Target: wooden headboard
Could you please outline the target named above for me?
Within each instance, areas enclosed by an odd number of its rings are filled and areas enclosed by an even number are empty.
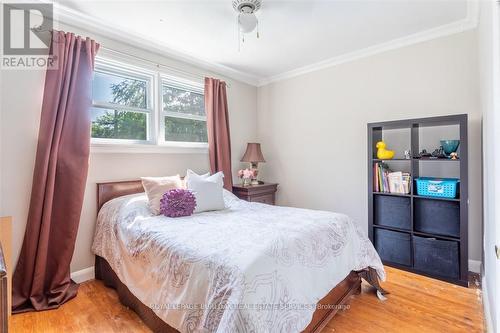
[[[101,183],[97,183],[97,209],[98,213],[101,208],[106,202],[118,197],[127,195],[132,194],[144,192],[141,180],[130,180],[128,181],[109,182]]]

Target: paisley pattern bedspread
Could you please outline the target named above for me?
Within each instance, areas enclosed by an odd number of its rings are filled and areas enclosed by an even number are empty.
[[[99,213],[92,251],[108,262],[120,279],[141,302],[151,307],[160,318],[180,332],[300,332],[310,323],[317,302],[322,298],[352,271],[373,266],[381,279],[385,280],[385,273],[379,257],[371,243],[352,220],[345,215],[329,212],[268,205],[243,201],[226,191],[224,195],[226,210],[200,213],[188,217],[172,218],[150,215],[145,194],[129,195],[114,199],[105,204]]]

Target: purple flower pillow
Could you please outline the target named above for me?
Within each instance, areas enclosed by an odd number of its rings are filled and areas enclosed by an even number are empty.
[[[188,216],[192,215],[196,206],[196,200],[194,195],[191,191],[184,189],[173,189],[166,192],[162,197],[160,201],[160,212],[164,215],[168,217],[177,217]]]

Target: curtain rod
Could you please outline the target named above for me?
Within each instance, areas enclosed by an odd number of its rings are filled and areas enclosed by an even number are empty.
[[[206,75],[198,73],[195,73],[179,69],[174,67],[170,65],[167,65],[157,62],[141,57],[134,55],[129,54],[125,52],[119,51],[105,47],[101,46],[100,49],[104,50],[107,52],[118,54],[127,57],[137,59],[137,60],[151,64],[159,68],[165,68],[171,71],[175,72],[195,78],[200,79],[204,79]],[[230,84],[225,80],[224,80],[226,82],[226,86],[230,88]]]

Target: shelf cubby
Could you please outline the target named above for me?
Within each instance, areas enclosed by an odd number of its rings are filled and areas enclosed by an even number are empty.
[[[384,196],[382,195],[373,197],[374,203],[374,224],[407,230],[411,230],[411,213],[410,209],[411,205],[411,197],[401,196]]]
[[[368,184],[369,236],[385,264],[391,266],[464,286],[468,286],[468,181],[467,114],[438,117],[373,123],[368,124]],[[411,176],[411,188],[409,194],[373,192],[374,163],[383,162],[395,171],[409,172]],[[459,191],[456,198],[431,197],[418,195],[416,189],[415,178],[420,177],[459,178]],[[438,146],[441,139],[459,139],[458,159],[441,159],[415,158],[416,154],[424,149],[431,153]],[[377,158],[375,144],[384,139],[389,149],[397,151],[394,159],[382,160]],[[411,150],[412,159],[405,159],[404,150]]]
[[[414,231],[422,232],[433,235],[440,235],[460,238],[460,202],[456,201],[434,200],[426,198],[414,198]]]
[[[396,231],[382,228],[379,228],[374,230],[374,243],[379,245],[377,249],[380,256],[385,258],[388,261],[409,267],[411,266],[412,261],[411,234],[409,233]]]

